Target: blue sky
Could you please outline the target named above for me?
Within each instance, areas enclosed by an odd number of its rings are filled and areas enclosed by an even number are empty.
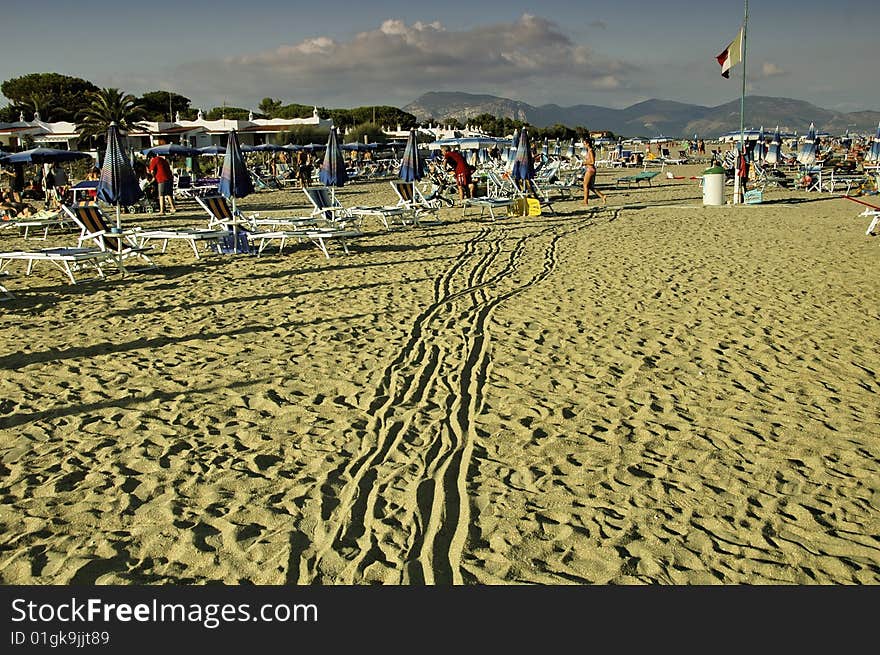
[[[652,97],[713,106],[739,98],[742,68],[735,68],[730,80],[723,79],[714,57],[735,36],[743,17],[743,2],[656,0],[519,2],[515,0],[367,1],[351,3],[214,0],[210,2],[154,0],[144,2],[4,0],[0,37],[0,81],[32,72],[59,72],[138,94],[154,90],[173,90],[190,98],[194,106],[208,108],[224,104],[254,108],[263,97],[333,107],[385,104],[402,106],[428,91],[462,91],[502,96],[535,104],[626,106]],[[805,99],[822,107],[847,111],[880,110],[880,87],[877,70],[880,17],[876,0],[751,1],[747,57],[748,93]]]

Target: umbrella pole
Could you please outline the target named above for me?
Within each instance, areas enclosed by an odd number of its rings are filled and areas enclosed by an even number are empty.
[[[117,231],[121,233],[121,215],[120,206],[118,202],[116,204],[116,225]]]

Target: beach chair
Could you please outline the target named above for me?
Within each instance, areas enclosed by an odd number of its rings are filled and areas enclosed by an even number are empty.
[[[616,179],[616,183],[618,186],[624,184],[628,186],[640,186],[641,182],[645,182],[648,186],[652,186],[651,181],[660,173],[657,171],[643,171],[634,175],[624,176]]]
[[[435,214],[440,206],[440,200],[430,200],[425,197],[422,192],[414,182],[407,182],[400,180],[388,181],[398,198],[397,206],[404,208],[405,211],[409,212],[412,220],[415,225],[419,224],[423,214]]]
[[[196,201],[209,215],[208,229],[220,229],[228,231],[227,235],[220,238],[217,247],[217,252],[231,254],[246,254],[251,252],[248,237],[252,217],[247,217],[238,209],[232,210],[223,195],[212,195],[208,196],[196,196]]]
[[[278,253],[282,255],[287,241],[309,242],[319,248],[326,258],[330,259],[330,252],[328,248],[328,242],[335,241],[341,245],[345,254],[350,254],[348,246],[348,240],[358,237],[363,234],[359,229],[351,228],[325,227],[305,227],[296,229],[250,232],[250,239],[256,244],[258,257],[262,254],[267,245],[275,241],[280,242]]]
[[[14,261],[23,261],[27,262],[26,275],[30,275],[36,262],[47,262],[64,272],[72,285],[77,285],[76,274],[85,269],[94,270],[101,279],[105,278],[104,265],[110,262],[116,263],[116,256],[113,252],[96,248],[63,247],[41,249],[37,251],[13,251],[0,253],[0,273],[4,273],[9,265]]]
[[[519,191],[518,195],[522,198],[532,198],[537,200],[539,204],[539,211],[546,209],[552,214],[556,214],[549,196],[534,179],[526,179],[520,181],[518,187]],[[531,210],[528,214],[532,215]]]
[[[148,253],[152,248],[148,246],[141,246],[132,238],[130,232],[117,233],[108,226],[103,212],[98,205],[77,205],[72,207],[63,203],[60,208],[68,214],[81,231],[78,240],[78,247],[82,248],[85,241],[92,241],[100,250],[113,253],[115,261],[120,271],[124,274],[129,271],[125,264],[125,260],[134,257],[142,260],[144,264],[141,269],[155,269],[156,265],[150,257]]]
[[[72,225],[70,219],[59,209],[55,210],[42,210],[30,216],[3,221],[2,226],[5,229],[19,229],[23,231],[22,237],[26,240],[47,240],[49,231],[54,228],[58,228],[63,229]],[[30,235],[31,230],[42,230],[42,236],[40,237]]]
[[[403,207],[397,206],[357,206],[349,207],[343,206],[336,196],[331,191],[329,187],[323,186],[303,187],[304,193],[313,207],[311,216],[322,216],[328,224],[343,228],[350,224],[361,231],[365,217],[374,217],[380,220],[387,229],[391,228],[393,224],[408,225]]]

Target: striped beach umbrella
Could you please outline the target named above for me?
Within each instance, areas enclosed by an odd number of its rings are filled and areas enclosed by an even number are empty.
[[[521,132],[513,162],[511,176],[513,180],[518,181],[530,180],[534,178],[535,174],[534,162],[528,130],[524,127]]]
[[[411,129],[406,144],[402,157],[400,168],[398,174],[401,180],[405,182],[412,182],[421,180],[424,172],[424,163],[419,153],[416,133],[416,129]]]
[[[117,125],[114,121],[109,125],[107,136],[107,145],[96,193],[98,199],[116,207],[116,228],[121,231],[121,207],[134,204],[144,196],[137,176],[131,165],[126,148],[121,139]]]
[[[329,134],[324,158],[321,166],[319,170],[319,179],[321,183],[331,188],[331,192],[336,187],[342,187],[349,180],[347,172],[344,155],[339,144],[337,134],[336,128],[332,127]]]
[[[808,166],[815,164],[817,158],[818,144],[815,128],[813,123],[811,123],[808,132],[801,145],[797,155],[797,160],[801,165]]]
[[[239,252],[239,244],[237,226],[237,218],[236,199],[245,197],[254,192],[253,183],[241,150],[236,131],[232,130],[229,135],[218,187],[220,194],[231,200],[232,206],[232,219],[234,252]]]
[[[220,177],[219,192],[224,196],[232,200],[233,213],[235,213],[235,202],[237,198],[242,198],[254,192],[253,184],[240,147],[236,131],[233,130],[229,132],[227,145]]]

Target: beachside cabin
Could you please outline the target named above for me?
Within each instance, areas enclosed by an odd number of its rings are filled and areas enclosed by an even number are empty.
[[[27,149],[29,147],[42,147],[69,150],[77,149],[79,138],[75,124],[63,121],[55,122],[42,121],[37,111],[32,121],[26,121],[22,112],[18,121],[11,123],[0,122],[0,149],[11,151]],[[34,145],[28,145],[25,141],[31,141]]]

